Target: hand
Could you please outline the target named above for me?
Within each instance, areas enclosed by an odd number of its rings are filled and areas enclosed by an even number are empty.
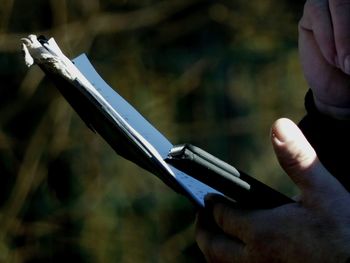
[[[350,195],[344,188],[323,166],[318,159],[315,152],[296,125],[288,119],[279,119],[272,127],[272,141],[276,154],[281,165],[301,191],[300,199],[298,202],[267,210],[250,210],[237,208],[233,202],[223,201],[215,196],[210,196],[208,201],[209,207],[198,215],[196,235],[198,245],[209,262],[239,262],[243,263],[266,262],[286,262],[293,263],[306,262],[310,263],[317,262],[345,262],[350,256]],[[208,222],[208,211],[214,219],[210,227]]]
[[[350,0],[307,0],[304,9],[304,13],[299,24],[299,51],[304,73],[310,87],[313,91],[315,103],[318,109],[324,113],[338,119],[350,119]]]

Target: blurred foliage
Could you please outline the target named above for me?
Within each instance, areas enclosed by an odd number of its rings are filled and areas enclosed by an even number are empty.
[[[32,33],[53,36],[70,58],[86,52],[100,74],[174,143],[192,142],[288,194],[293,194],[295,190],[276,163],[269,141],[269,127],[277,117],[286,116],[298,121],[303,115],[303,98],[306,88],[299,65],[297,50],[297,23],[302,11],[303,1],[281,0],[246,1],[242,0],[73,0],[0,0],[0,71],[1,77],[0,102],[0,262],[101,262],[203,262],[194,242],[193,225],[195,210],[188,200],[169,189],[155,177],[116,155],[105,142],[88,129],[37,67],[25,68],[20,52],[20,38]]]

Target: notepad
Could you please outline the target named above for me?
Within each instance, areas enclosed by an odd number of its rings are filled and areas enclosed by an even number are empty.
[[[221,193],[172,166],[164,161],[174,145],[131,105],[112,88],[108,85],[96,71],[84,53],[71,61],[63,53],[53,38],[47,40],[38,38],[32,34],[28,38],[22,40],[28,66],[32,62],[40,66],[43,70],[53,81],[62,94],[88,126],[97,133],[121,156],[131,161],[159,177],[172,189],[186,196],[198,206],[203,207],[205,195],[209,193]]]

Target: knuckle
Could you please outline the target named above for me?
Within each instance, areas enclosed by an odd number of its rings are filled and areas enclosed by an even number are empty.
[[[301,163],[302,162],[303,162],[304,157],[299,155],[300,156],[296,155],[296,156],[291,157],[286,160],[285,164],[285,168],[290,171],[293,172],[298,171],[303,167]]]
[[[305,18],[304,16],[299,20],[298,25],[298,29],[299,33],[305,30],[310,30],[310,28],[306,26]]]
[[[304,149],[300,149],[300,145],[291,145],[289,151],[281,155],[281,157],[283,160],[283,166],[286,170],[287,174],[289,172],[293,174],[301,172],[302,173],[307,171],[312,165],[315,161],[316,158],[314,153],[310,150]]]
[[[329,13],[329,10],[328,1],[320,0],[309,0],[308,2],[307,0],[304,6],[304,15],[312,17],[316,19],[321,17],[324,16],[325,13]]]

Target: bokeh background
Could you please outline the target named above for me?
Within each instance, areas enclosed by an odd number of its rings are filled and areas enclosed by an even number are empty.
[[[194,228],[195,208],[187,199],[175,193],[154,176],[116,155],[100,137],[92,133],[72,110],[52,84],[37,67],[26,69],[20,50],[20,39],[31,33],[53,36],[68,56],[72,58],[85,52],[104,79],[133,105],[174,143],[190,142],[199,146],[281,191],[291,196],[297,191],[277,164],[269,140],[269,129],[274,120],[283,116],[298,121],[304,115],[303,98],[307,88],[299,65],[297,47],[297,25],[305,1],[297,0],[87,0],[0,0],[0,262],[92,262],[203,262],[194,240]]]

